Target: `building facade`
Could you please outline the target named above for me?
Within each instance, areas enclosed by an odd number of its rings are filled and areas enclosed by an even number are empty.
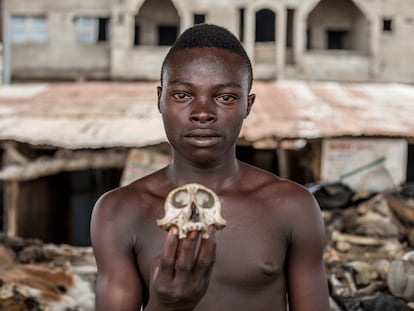
[[[12,79],[44,79],[158,80],[162,60],[170,46],[181,32],[195,23],[214,23],[226,27],[241,39],[253,62],[256,80],[291,79],[371,82],[414,82],[414,67],[410,63],[414,50],[414,41],[410,39],[414,31],[414,2],[405,0],[226,0],[217,1],[197,0],[65,0],[4,0],[4,25],[7,35],[3,40],[10,53],[4,62],[9,70]]]

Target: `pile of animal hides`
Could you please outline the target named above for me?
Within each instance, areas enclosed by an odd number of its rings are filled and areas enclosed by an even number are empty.
[[[64,245],[45,244],[38,240],[30,239],[13,238],[0,234],[0,311],[94,311],[94,286],[96,278],[96,264],[91,247],[76,247]]]
[[[329,184],[315,184],[307,188],[315,195],[321,207],[326,229],[326,245],[324,258],[329,286],[331,311],[391,311],[414,310],[414,185],[406,185],[395,191],[376,193],[356,193],[342,183]],[[45,244],[37,240],[6,237],[0,234],[0,311],[47,311],[94,310],[94,286],[96,278],[96,264],[91,247],[77,247],[62,245]]]
[[[315,185],[309,188],[316,198],[321,207],[326,229],[326,244],[324,259],[328,279],[331,298],[331,311],[397,311],[414,310],[414,185],[405,185],[396,190],[377,193],[356,193],[342,183],[332,183]]]

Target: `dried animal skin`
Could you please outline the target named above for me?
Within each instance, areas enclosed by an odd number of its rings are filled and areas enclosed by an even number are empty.
[[[356,284],[360,286],[363,285],[367,285],[371,283],[379,278],[379,274],[378,273],[375,269],[370,263],[358,260],[357,260],[349,262],[345,264],[345,266],[351,268],[355,273],[355,278]]]
[[[221,215],[221,204],[217,195],[210,189],[202,185],[195,183],[191,183],[174,189],[168,194],[164,204],[165,216],[157,221],[158,226],[165,230],[169,230],[173,225],[178,228],[180,239],[185,238],[190,231],[200,231],[203,239],[209,238],[208,227],[213,224],[217,229],[221,229],[226,226],[226,222]]]

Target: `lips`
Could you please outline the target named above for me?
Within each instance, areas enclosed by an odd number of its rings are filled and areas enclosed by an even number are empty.
[[[213,130],[209,129],[195,129],[186,133],[184,137],[187,142],[196,147],[198,147],[205,148],[210,147],[218,143],[221,138],[221,135],[217,132]]]

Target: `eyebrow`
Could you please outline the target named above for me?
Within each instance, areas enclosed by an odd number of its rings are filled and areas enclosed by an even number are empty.
[[[237,83],[233,82],[228,82],[230,83],[218,84],[217,86],[219,89],[223,89],[229,87],[241,88],[241,85]]]
[[[229,87],[242,88],[240,84],[234,82],[231,82],[227,83],[223,83],[215,85],[216,88],[221,89],[227,88]],[[187,87],[191,87],[194,85],[190,83],[177,80],[173,80],[168,83],[169,85],[173,85],[173,84],[177,85],[181,85]]]
[[[177,80],[172,80],[174,81],[171,81],[167,84],[170,85],[174,85],[172,84],[185,86],[187,87],[191,87],[193,85],[190,83]]]

